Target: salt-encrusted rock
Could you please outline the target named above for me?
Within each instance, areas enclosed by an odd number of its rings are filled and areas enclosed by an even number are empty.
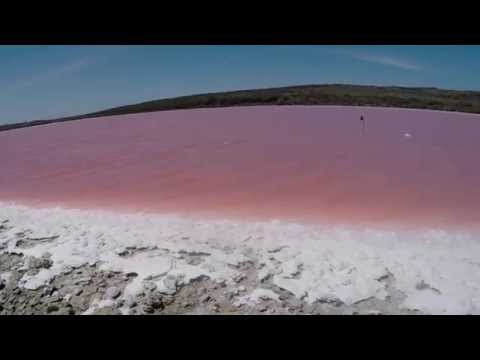
[[[219,312],[220,310],[220,305],[215,303],[211,305],[210,304],[210,309],[214,312]]]
[[[163,281],[164,284],[167,289],[172,290],[176,290],[177,288],[177,282],[178,282],[176,277],[172,275],[168,275]]]
[[[172,296],[166,295],[167,296],[163,296],[162,298],[163,304],[167,306],[172,304],[175,300],[176,299]]]
[[[136,306],[137,306],[137,302],[135,298],[132,296],[128,296],[125,300],[125,304],[128,308],[132,308]]]
[[[64,270],[63,269],[63,274],[66,275],[68,275],[72,273],[74,269],[72,266],[66,266]]]
[[[226,280],[219,280],[221,281],[217,281],[217,284],[220,286],[218,287],[225,288],[226,286]]]
[[[242,273],[241,273],[237,275],[233,278],[234,281],[238,283],[239,282],[240,282],[245,279],[246,279],[246,276]]]
[[[121,294],[121,290],[117,287],[113,286],[113,287],[108,288],[105,293],[105,297],[108,299],[114,299],[118,298]]]
[[[168,295],[173,295],[177,292],[178,288],[179,280],[175,275],[167,275],[163,280],[163,288],[160,289],[161,293]]]
[[[266,312],[268,309],[269,308],[265,305],[260,305],[260,307],[258,309],[259,312]]]
[[[157,289],[157,285],[155,283],[151,282],[145,282],[144,285],[145,290],[150,291],[148,292],[152,292],[156,290]]]

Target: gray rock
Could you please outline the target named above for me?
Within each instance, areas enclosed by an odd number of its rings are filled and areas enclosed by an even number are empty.
[[[121,312],[117,309],[114,308],[110,306],[106,306],[98,309],[93,312],[93,315],[121,315]]]
[[[59,302],[62,300],[57,296],[50,296],[45,299],[45,303],[50,304],[57,302]]]
[[[73,307],[83,312],[87,310],[89,306],[88,301],[86,298],[78,296],[75,296],[71,298],[70,303]]]
[[[203,295],[200,299],[201,304],[202,303],[206,303],[212,300],[212,297],[210,295],[206,294],[207,295]]]
[[[74,290],[73,294],[76,296],[78,296],[82,294],[83,290],[82,288],[78,288]]]
[[[246,276],[243,274],[238,274],[240,275],[236,275],[233,279],[236,283],[237,281],[237,283],[242,281],[242,280],[246,279]]]
[[[161,294],[157,292],[151,294],[147,301],[147,304],[155,310],[163,309],[164,307],[163,298]]]
[[[147,305],[143,307],[143,312],[147,314],[151,314],[154,313],[154,310],[152,306],[148,305]]]
[[[117,287],[113,286],[113,287],[108,288],[105,293],[105,297],[108,299],[114,299],[118,298],[121,294],[121,290]]]
[[[83,288],[83,291],[82,296],[85,297],[89,297],[94,295],[97,294],[98,290],[98,288],[94,285],[88,285]]]
[[[27,305],[30,307],[33,307],[39,303],[38,299],[34,298],[32,298],[28,301]]]
[[[61,309],[56,313],[59,315],[75,315],[75,311],[71,308],[66,307]]]
[[[38,264],[38,267],[46,269],[48,269],[53,265],[53,261],[51,259],[47,258],[41,258]]]
[[[46,311],[48,312],[46,313],[50,313],[59,311],[59,307],[56,305],[52,305],[54,304],[48,306]]]
[[[82,277],[75,279],[74,282],[73,281],[74,285],[83,285],[90,284],[91,282],[91,278],[89,277]]]

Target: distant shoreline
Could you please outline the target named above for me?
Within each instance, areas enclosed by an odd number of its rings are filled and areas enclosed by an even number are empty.
[[[460,91],[431,88],[389,87],[354,85],[334,85],[308,85],[211,93],[156,100],[112,108],[96,112],[54,119],[38,120],[0,125],[0,131],[4,131],[22,128],[83,119],[109,116],[161,111],[188,109],[204,109],[243,106],[284,105],[322,105],[378,107],[429,110],[470,113],[480,114],[480,92],[472,91]]]

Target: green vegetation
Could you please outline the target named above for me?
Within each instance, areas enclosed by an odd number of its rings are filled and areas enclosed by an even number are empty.
[[[204,94],[157,100],[114,108],[92,113],[58,119],[42,120],[0,126],[0,131],[23,127],[33,126],[56,122],[68,121],[96,117],[167,110],[256,105],[343,105],[366,106],[393,107],[455,111],[474,113],[480,113],[480,92],[444,90],[432,88],[383,87],[375,86],[346,85],[331,84],[333,85],[310,85],[263,89]]]

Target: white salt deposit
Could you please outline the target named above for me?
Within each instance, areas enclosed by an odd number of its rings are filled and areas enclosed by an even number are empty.
[[[273,283],[310,303],[320,299],[337,299],[349,305],[371,297],[384,299],[387,294],[385,282],[378,280],[390,274],[394,280],[393,286],[406,296],[402,307],[437,314],[480,314],[480,235],[472,232],[449,231],[436,229],[412,231],[361,229],[342,226],[306,226],[275,221],[251,223],[229,221],[192,219],[171,215],[137,214],[119,214],[110,212],[63,209],[35,209],[0,202],[0,221],[9,219],[7,230],[0,231],[0,243],[7,245],[1,252],[12,251],[38,257],[48,252],[53,263],[51,268],[22,278],[23,287],[37,288],[70,267],[99,262],[102,269],[137,273],[138,277],[128,285],[123,297],[128,298],[153,282],[162,291],[167,292],[202,276],[234,285],[234,278],[241,274],[237,267],[248,260],[258,264],[258,280],[269,277]],[[17,247],[18,233],[23,231],[28,239],[59,237],[50,241],[43,241],[32,247]],[[267,291],[256,289],[243,300],[254,301]],[[187,261],[188,254],[198,254],[202,261],[195,265]],[[128,249],[144,249],[127,256],[120,256]],[[269,297],[275,299],[275,293],[269,292]]]
[[[12,275],[12,273],[10,272],[2,272],[4,273],[0,273],[0,281],[5,281],[3,282],[7,283],[9,282]]]
[[[274,300],[278,301],[279,297],[276,293],[269,289],[257,288],[250,294],[241,297],[237,299],[235,303],[237,306],[245,304],[249,305],[253,305],[259,303],[260,300]]]
[[[95,311],[104,307],[111,306],[114,304],[114,301],[110,299],[101,300],[97,299],[94,299],[91,305],[86,311],[81,314],[84,315],[92,315]]]

